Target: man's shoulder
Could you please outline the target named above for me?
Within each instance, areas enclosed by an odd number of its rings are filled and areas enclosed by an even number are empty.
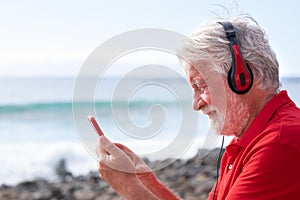
[[[291,102],[278,109],[278,111],[277,111],[261,133],[263,135],[265,143],[275,143],[284,144],[296,149],[300,154],[300,109],[292,102]]]

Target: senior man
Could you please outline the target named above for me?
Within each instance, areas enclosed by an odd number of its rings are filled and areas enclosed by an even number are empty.
[[[191,61],[185,63],[185,69],[188,80],[194,92],[194,99],[193,106],[195,110],[199,110],[208,116],[215,130],[221,135],[235,136],[227,147],[221,161],[220,175],[209,195],[208,199],[224,199],[228,200],[245,199],[300,199],[300,111],[288,96],[287,91],[280,91],[280,84],[278,74],[278,63],[275,55],[270,46],[264,31],[250,16],[242,15],[225,21],[214,21],[207,24],[192,34],[179,51]],[[160,182],[142,160],[126,147],[120,144],[114,144],[102,135],[99,140],[99,174],[114,190],[127,199],[180,199]],[[218,92],[218,88],[223,88],[224,94]],[[127,170],[117,170],[125,167]]]

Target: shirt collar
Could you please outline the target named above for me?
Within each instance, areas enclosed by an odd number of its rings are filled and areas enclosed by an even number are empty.
[[[292,101],[291,100],[290,98],[289,98],[286,90],[283,90],[278,94],[273,97],[272,98],[263,108],[256,117],[251,124],[242,137],[237,141],[236,141],[239,146],[245,147],[252,141],[254,137],[256,137],[258,133],[260,133],[268,122],[269,122],[273,115],[277,110],[277,109],[286,104]]]

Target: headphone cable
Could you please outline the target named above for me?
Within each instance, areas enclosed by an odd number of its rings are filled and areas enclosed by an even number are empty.
[[[216,183],[213,196],[213,200],[215,199],[215,195],[218,184],[219,173],[220,165],[221,158],[223,146],[224,144],[224,135],[222,138],[222,142],[218,157],[217,166],[217,172]]]

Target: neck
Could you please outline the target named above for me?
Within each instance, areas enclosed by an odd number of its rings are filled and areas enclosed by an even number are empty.
[[[241,138],[248,128],[249,128],[253,121],[266,104],[267,104],[272,97],[278,93],[276,92],[269,92],[263,91],[259,89],[255,88],[256,89],[253,88],[250,93],[245,94],[242,98],[245,103],[246,101],[246,104],[248,108],[249,116],[245,127],[241,130],[240,134],[236,134],[237,138]]]

